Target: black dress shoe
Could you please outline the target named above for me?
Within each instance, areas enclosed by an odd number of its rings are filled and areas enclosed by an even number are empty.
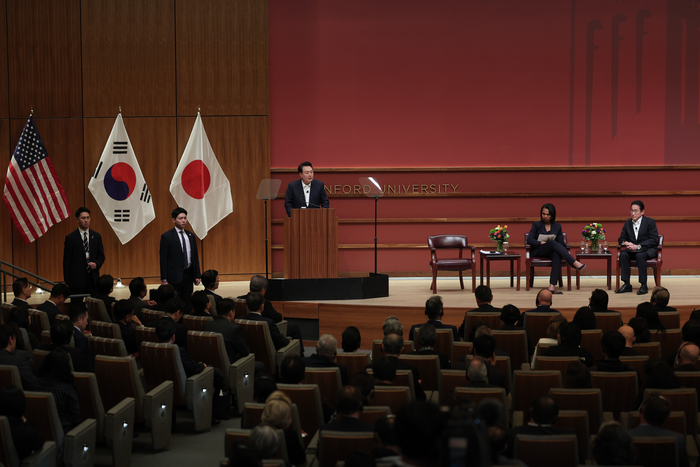
[[[622,293],[633,292],[633,290],[632,286],[628,283],[624,284],[623,285],[623,286],[616,290],[615,289],[615,293]]]
[[[648,293],[648,289],[646,284],[642,284],[637,293],[639,295],[647,294]]]

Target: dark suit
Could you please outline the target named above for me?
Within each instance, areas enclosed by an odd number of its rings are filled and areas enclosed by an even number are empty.
[[[537,221],[532,224],[531,230],[527,238],[527,242],[531,247],[531,257],[544,257],[551,258],[552,262],[552,266],[550,276],[550,284],[557,285],[559,282],[561,274],[561,262],[563,258],[568,264],[572,265],[576,261],[567,250],[563,238],[563,233],[561,225],[556,222],[552,222],[548,232],[543,221]],[[542,244],[538,240],[540,234],[551,235],[556,235],[555,240]]]
[[[433,349],[420,349],[422,350],[417,350],[409,353],[409,355],[436,355],[439,357],[440,367],[442,369],[450,369],[450,365],[448,356],[441,352],[436,351]]]
[[[518,434],[525,435],[545,436],[554,435],[576,434],[575,430],[566,428],[562,428],[547,426],[529,425],[529,424],[512,428],[508,432],[506,439],[507,447],[504,453],[506,457],[513,458],[516,437]],[[581,464],[585,464],[586,452],[579,452],[579,461]]]
[[[643,424],[634,429],[628,430],[628,434],[632,437],[673,437],[677,439],[678,461],[678,467],[689,467],[689,460],[686,447],[686,439],[682,434],[647,424]]]
[[[349,416],[342,416],[342,418],[333,421],[322,426],[319,430],[348,432],[374,432],[374,427],[371,426],[362,422],[357,418]]]
[[[37,379],[33,372],[33,369],[31,361],[31,356],[28,352],[21,350],[15,350],[14,355],[4,349],[0,349],[0,365],[12,365],[18,368],[23,388],[25,391],[29,390],[33,390]]]
[[[387,358],[395,364],[397,370],[411,370],[413,375],[415,395],[417,401],[426,401],[426,395],[420,383],[420,378],[419,373],[417,367],[405,361],[393,356],[387,356]]]
[[[205,288],[205,292],[209,295],[214,297],[214,302],[217,304],[224,298],[217,294],[213,291],[206,289]]]
[[[179,352],[181,360],[185,373],[188,378],[191,376],[196,375],[204,371],[205,367],[203,363],[199,362],[195,362],[189,355],[186,349],[179,347]]]
[[[306,205],[302,179],[289,182],[285,195],[285,207],[288,217],[291,217],[291,209],[307,208],[329,208],[329,201],[324,186],[323,182],[315,179],[311,182],[309,201],[309,206]]]
[[[180,240],[181,235],[176,227],[162,234],[160,241],[160,269],[161,281],[166,281],[175,287],[179,298],[189,305],[191,302],[194,280],[201,279],[201,273],[199,263],[198,252],[194,234],[186,229],[184,234],[189,241],[190,257],[190,266],[186,268],[186,259],[183,253],[182,244]],[[189,306],[187,310],[181,310],[185,312],[189,311]]]
[[[349,383],[349,377],[346,365],[341,363],[334,362],[328,357],[317,354],[314,354],[310,356],[303,359],[304,360],[306,367],[323,368],[339,368],[340,370],[341,381],[343,386],[348,385]]]
[[[117,302],[116,298],[108,295],[98,294],[94,294],[93,296],[95,299],[102,300],[105,306],[107,313],[112,321],[114,321],[113,310],[113,304]]]
[[[187,348],[187,330],[181,322],[175,322],[176,331],[175,334],[175,344],[182,348]],[[151,327],[156,328],[159,320],[155,320],[145,324],[146,327]],[[173,319],[170,315],[166,314],[160,319]]]
[[[587,350],[573,345],[561,344],[562,345],[553,346],[546,349],[542,354],[544,356],[556,357],[571,356],[579,357],[580,361],[590,368],[595,364],[592,354]]]
[[[619,258],[622,282],[629,283],[630,279],[630,259],[636,260],[638,266],[639,280],[640,284],[646,284],[647,278],[646,260],[656,258],[658,254],[658,240],[659,238],[656,224],[654,220],[642,215],[638,235],[635,236],[632,219],[627,219],[623,227],[621,235],[618,240],[619,245],[627,241],[637,245],[641,245],[641,249],[635,251],[621,250]]]
[[[73,331],[74,347],[79,350],[86,352],[89,352],[89,343],[88,339],[85,335],[81,330],[74,326],[73,327]]]
[[[456,343],[460,341],[458,330],[456,326],[451,325],[442,323],[440,320],[428,320],[426,324],[431,324],[437,329],[451,329],[453,333],[453,338]],[[423,325],[421,324],[417,324],[412,326],[409,332],[409,340],[414,340],[415,330]]]
[[[286,346],[290,343],[289,339],[288,339],[281,334],[274,321],[268,318],[266,318],[257,313],[250,313],[244,317],[244,319],[256,321],[264,321],[268,323],[268,325],[272,340],[276,350],[278,350]]]
[[[29,325],[29,311],[28,311],[30,307],[27,301],[18,298],[14,298],[11,304],[19,308],[20,312],[15,314],[17,324],[21,327],[27,329]]]
[[[71,293],[80,293],[89,294],[95,290],[99,272],[105,260],[104,250],[101,235],[90,228],[88,232],[89,252],[90,259],[87,261],[82,238],[82,233],[79,228],[65,236],[64,246],[63,263],[63,274],[65,283],[70,287]],[[87,266],[87,262],[92,262],[96,263],[96,268],[88,271]]]
[[[37,310],[45,312],[47,314],[49,321],[49,325],[52,326],[57,322],[57,316],[62,314],[56,304],[50,300],[46,300],[45,302],[37,306]]]
[[[143,308],[147,307],[147,303],[143,301],[140,297],[132,296],[130,296],[128,300],[132,303],[134,304],[134,313],[139,319],[140,321],[140,313]]]
[[[486,381],[480,380],[477,381],[472,381],[467,384],[466,387],[475,388],[494,388],[499,387]]]
[[[613,360],[603,360],[599,362],[594,366],[590,368],[590,371],[615,372],[637,371],[625,363],[618,359]]]
[[[203,327],[203,331],[210,332],[219,333],[223,335],[226,348],[230,363],[233,363],[240,358],[249,355],[249,350],[244,340],[242,330],[240,326],[230,321],[225,316],[214,316],[214,319],[205,323]]]
[[[65,351],[70,355],[75,372],[94,372],[94,369],[92,365],[92,360],[91,356],[76,348],[65,346],[57,346],[51,343],[37,345],[36,349],[40,350],[51,351],[55,349],[59,349]]]
[[[641,356],[642,354],[636,351],[631,347],[627,347],[627,345],[623,350],[621,354],[621,356]]]
[[[264,301],[264,307],[261,315],[265,318],[271,319],[276,323],[281,322],[284,318],[282,314],[276,311],[270,301],[265,298]],[[300,351],[301,355],[304,355],[303,337],[302,336],[300,327],[294,323],[287,323],[287,336],[291,339],[298,339],[300,344]],[[247,295],[248,294],[236,297],[239,299],[245,300]]]
[[[128,354],[133,354],[139,351],[137,345],[135,328],[128,324],[123,323],[119,321],[117,323],[119,327],[121,332],[122,340],[123,340]]]
[[[501,313],[502,309],[493,307],[490,303],[488,304],[481,304],[477,308],[467,311],[467,314],[471,312],[484,312]],[[465,341],[468,335],[471,330],[465,330],[466,315],[462,323],[458,329],[458,334],[461,336],[465,336]]]

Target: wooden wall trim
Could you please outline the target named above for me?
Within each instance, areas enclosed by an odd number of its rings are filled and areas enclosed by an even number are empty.
[[[598,197],[638,197],[638,198],[650,196],[658,197],[677,196],[700,196],[700,190],[689,190],[679,191],[671,190],[661,191],[649,190],[647,191],[602,191],[580,192],[476,192],[436,193],[385,193],[383,198],[492,198],[575,198]],[[338,193],[327,194],[329,198],[367,198],[367,195],[360,193],[350,193],[346,194]],[[280,192],[276,199],[284,200],[285,196],[285,192]]]
[[[384,250],[395,249],[428,249],[427,244],[405,243],[378,243],[377,247]],[[673,247],[700,247],[700,241],[668,241],[664,243],[664,248]],[[339,244],[338,249],[373,249],[375,244]],[[490,248],[491,249],[496,246],[494,241],[487,243],[472,243],[470,244],[478,249]],[[519,243],[509,242],[511,248],[524,248],[524,243]],[[283,244],[272,244],[272,250],[283,250]],[[610,248],[614,251],[614,241]],[[572,248],[576,245],[572,244]]]
[[[502,224],[531,223],[540,219],[533,217],[513,217],[507,218],[500,217],[496,218],[377,218],[377,224],[466,224],[493,223]],[[696,222],[700,221],[700,216],[653,216],[657,222]],[[374,224],[374,218],[339,218],[339,224]],[[586,224],[591,220],[590,217],[562,217],[557,219],[560,222],[581,222]],[[621,217],[598,217],[595,221],[602,222],[624,222],[628,217]],[[271,222],[276,225],[283,225],[283,219],[273,219]]]
[[[379,173],[402,172],[424,173],[427,172],[560,172],[564,171],[569,172],[602,171],[622,171],[627,172],[631,171],[682,170],[700,170],[700,165],[678,165],[676,166],[567,166],[544,167],[536,166],[512,167],[315,167],[314,170],[318,172],[331,173],[357,173],[362,172]],[[283,168],[271,168],[271,173],[298,173],[298,167],[285,167]]]

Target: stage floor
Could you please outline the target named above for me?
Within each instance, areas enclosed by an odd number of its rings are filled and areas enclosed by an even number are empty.
[[[649,300],[650,294],[637,296],[638,283],[633,279],[632,283],[635,293],[615,294],[614,290],[607,290],[606,280],[605,276],[581,276],[581,290],[575,289],[575,277],[572,278],[572,291],[567,291],[565,281],[562,295],[555,295],[553,299],[553,308],[586,306],[591,293],[596,287],[607,291],[610,299],[609,308],[635,307],[639,303]],[[389,297],[360,300],[308,301],[312,303],[328,303],[352,305],[391,306],[424,306],[426,300],[432,295],[430,290],[431,278],[390,278]],[[547,277],[537,277],[533,288],[529,291],[525,291],[525,277],[521,278],[521,291],[509,287],[509,277],[491,278],[491,286],[494,297],[492,304],[497,307],[512,303],[523,311],[535,307],[535,297],[540,289],[547,286]],[[670,306],[691,306],[700,308],[700,276],[662,276],[662,283],[671,293]],[[458,277],[438,278],[437,287],[445,307],[476,307],[474,297],[470,289],[471,280],[465,279],[465,290],[460,289]],[[237,297],[248,292],[249,281],[220,282],[218,293],[225,297]],[[120,288],[115,287],[112,295],[119,299],[130,297],[128,287]],[[34,293],[29,301],[32,304],[39,304],[48,298],[48,294]],[[157,288],[159,283],[148,284],[148,288]],[[650,291],[653,286],[653,278],[649,277]],[[8,302],[13,300],[12,294],[8,294]],[[613,289],[616,283],[613,277]],[[201,290],[202,285],[194,289]]]

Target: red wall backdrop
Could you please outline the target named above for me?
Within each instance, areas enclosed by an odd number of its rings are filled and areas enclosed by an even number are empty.
[[[572,241],[580,241],[580,230],[586,222],[603,221],[615,241],[632,200],[640,197],[647,205],[647,214],[656,218],[668,242],[663,267],[678,273],[696,270],[699,256],[697,191],[698,113],[700,80],[698,14],[690,1],[629,0],[624,2],[559,0],[504,1],[353,0],[305,0],[270,4],[271,168],[285,184],[296,177],[296,165],[303,160],[313,161],[318,177],[333,188],[330,201],[341,220],[339,269],[347,274],[372,270],[373,202],[360,195],[343,194],[343,185],[355,185],[360,176],[373,175],[384,185],[457,184],[456,193],[388,194],[379,204],[380,270],[401,273],[427,271],[426,235],[444,233],[466,233],[472,244],[488,246],[487,231],[496,224],[510,223],[513,243],[520,243],[543,202],[554,202]],[[282,271],[282,201],[273,202],[273,270]]]

